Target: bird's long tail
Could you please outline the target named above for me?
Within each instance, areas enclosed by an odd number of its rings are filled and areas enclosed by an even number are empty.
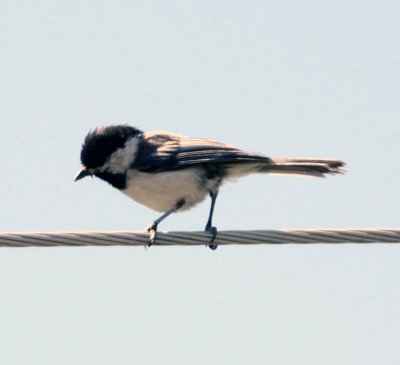
[[[323,177],[327,174],[341,174],[345,173],[344,166],[346,165],[343,161],[331,159],[296,158],[273,158],[272,163],[262,166],[258,171],[273,174],[284,174],[301,175],[319,177]]]

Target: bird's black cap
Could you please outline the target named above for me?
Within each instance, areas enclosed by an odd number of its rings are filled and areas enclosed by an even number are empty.
[[[141,131],[133,127],[126,125],[117,125],[99,128],[96,128],[90,131],[86,137],[82,146],[81,155],[81,162],[83,166],[90,169],[97,168],[103,165],[113,152],[119,148],[122,148],[125,144],[127,140],[141,133]]]

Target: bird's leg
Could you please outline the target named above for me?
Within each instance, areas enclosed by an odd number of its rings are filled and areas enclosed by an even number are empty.
[[[166,218],[170,215],[175,212],[179,209],[185,204],[185,199],[181,199],[177,202],[175,207],[169,210],[153,222],[146,228],[146,231],[150,233],[150,242],[147,247],[149,247],[153,244],[156,238],[157,228],[159,223],[160,223]]]
[[[211,206],[208,220],[204,231],[211,232],[212,236],[209,244],[208,247],[213,250],[217,249],[218,245],[212,244],[214,241],[217,235],[217,228],[214,226],[212,226],[212,221],[214,210],[216,200],[218,193],[218,191],[213,192],[213,191],[210,192],[211,202]]]

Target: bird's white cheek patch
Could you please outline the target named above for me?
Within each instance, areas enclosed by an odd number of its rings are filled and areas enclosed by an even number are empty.
[[[108,161],[100,170],[116,174],[125,173],[135,159],[138,148],[139,140],[135,137],[126,142],[125,147],[117,149],[114,153],[112,153]]]

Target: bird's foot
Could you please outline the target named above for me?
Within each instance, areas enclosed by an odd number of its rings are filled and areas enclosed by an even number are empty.
[[[154,242],[155,242],[157,234],[157,223],[153,222],[146,228],[147,233],[148,231],[149,233],[149,243],[145,246],[147,247],[151,247]]]
[[[215,226],[207,225],[205,229],[206,232],[210,232],[212,235],[211,239],[208,245],[207,245],[210,249],[215,250],[217,249],[218,245],[214,244],[212,244],[216,238],[217,236],[218,231],[216,227]]]

